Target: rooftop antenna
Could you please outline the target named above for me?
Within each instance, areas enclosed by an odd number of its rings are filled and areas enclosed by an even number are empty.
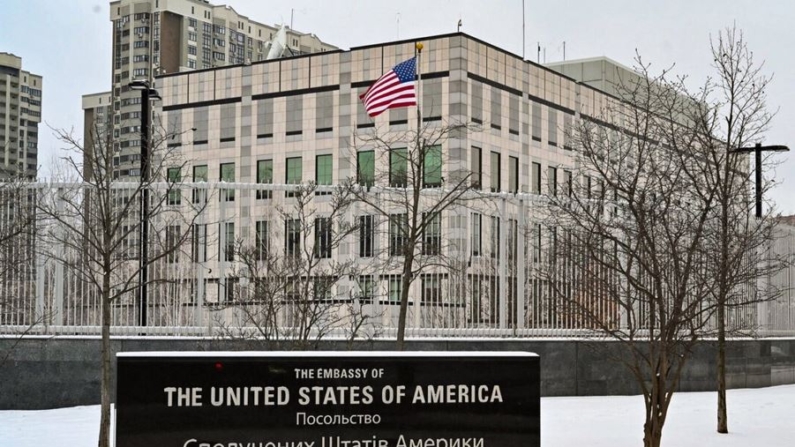
[[[541,64],[541,49],[540,42],[541,41],[537,42],[537,63]]]
[[[463,25],[462,20],[460,17],[457,24],[457,32],[460,32],[460,29],[462,26]]]
[[[291,15],[290,28],[291,30],[294,29],[293,26],[294,12],[294,8],[291,8]]]
[[[563,61],[566,61],[566,43],[567,42],[563,41]]]
[[[397,39],[399,40],[400,21],[400,14],[399,11],[396,15],[397,34]]]

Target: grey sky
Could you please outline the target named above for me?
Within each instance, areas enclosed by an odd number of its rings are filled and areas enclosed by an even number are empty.
[[[775,76],[768,95],[770,110],[779,110],[766,141],[771,144],[787,144],[795,148],[795,130],[789,123],[795,121],[795,34],[790,30],[795,16],[795,2],[784,0],[753,1],[733,0],[679,0],[653,1],[607,0],[538,1],[526,0],[526,58],[536,60],[536,42],[546,49],[546,62],[562,60],[565,40],[567,60],[604,55],[631,67],[636,48],[655,70],[675,64],[675,73],[689,75],[693,86],[700,84],[710,73],[709,37],[735,22],[745,33],[745,37],[757,60],[766,62],[765,71]],[[25,69],[44,76],[43,121],[56,128],[82,128],[81,94],[110,90],[111,29],[107,1],[85,0],[3,0],[0,6],[0,51],[12,52],[22,57]],[[257,0],[227,0],[236,11],[258,21],[274,24],[289,23],[293,8],[295,29],[316,34],[325,41],[343,48],[380,42],[454,32],[459,18],[463,20],[462,31],[517,54],[522,55],[522,0],[465,1],[299,0],[280,2]],[[781,163],[776,172],[777,186],[771,195],[784,214],[795,214],[795,153],[775,156]],[[40,132],[40,161],[46,176],[52,159],[61,151],[51,131],[43,126]]]

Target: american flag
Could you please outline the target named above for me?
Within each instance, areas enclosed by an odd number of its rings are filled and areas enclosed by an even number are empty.
[[[391,70],[380,77],[360,98],[363,102],[366,110],[370,117],[374,117],[380,114],[387,109],[412,106],[417,104],[416,97],[415,83],[416,67],[416,58],[412,58],[395,66]]]

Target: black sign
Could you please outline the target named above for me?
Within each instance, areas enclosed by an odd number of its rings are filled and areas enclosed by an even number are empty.
[[[122,353],[118,355],[116,419],[116,447],[521,447],[540,447],[540,408],[539,357],[528,353],[475,353],[469,352],[435,353],[355,352],[343,353],[263,353],[257,352],[217,353],[198,352],[194,353]]]

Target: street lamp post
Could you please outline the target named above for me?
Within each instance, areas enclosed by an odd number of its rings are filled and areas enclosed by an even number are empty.
[[[744,147],[735,149],[733,152],[744,153],[749,153],[753,152],[755,155],[755,185],[756,215],[757,219],[762,217],[762,152],[782,152],[789,151],[788,147],[784,145],[780,145],[762,146],[761,143],[756,143],[754,147]]]
[[[128,86],[133,90],[141,90],[141,120],[140,161],[141,165],[140,176],[141,192],[142,196],[141,200],[140,219],[141,230],[139,258],[139,292],[140,326],[146,326],[148,302],[147,290],[148,274],[148,243],[149,221],[149,192],[148,183],[150,179],[149,153],[150,135],[150,123],[151,115],[150,100],[157,100],[161,99],[157,91],[149,87],[149,83],[145,81],[132,81]]]

